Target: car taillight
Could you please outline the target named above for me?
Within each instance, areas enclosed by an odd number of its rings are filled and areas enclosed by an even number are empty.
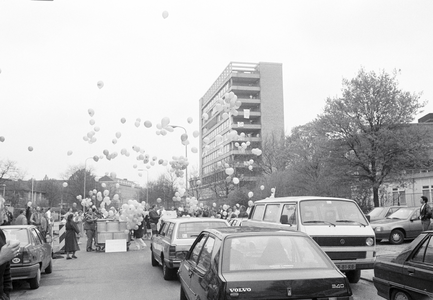
[[[25,264],[31,263],[33,261],[33,257],[26,248],[23,248],[22,259],[22,263]]]
[[[171,245],[170,247],[169,245],[169,258],[173,258],[172,259],[176,257],[176,247],[175,245]]]

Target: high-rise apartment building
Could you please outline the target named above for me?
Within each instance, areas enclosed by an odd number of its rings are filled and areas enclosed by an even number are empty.
[[[207,199],[214,198],[216,191],[215,184],[230,180],[235,177],[239,179],[239,186],[254,185],[260,174],[259,168],[254,168],[259,157],[253,154],[252,149],[261,149],[263,140],[272,133],[280,137],[284,130],[284,114],[282,68],[282,63],[239,63],[231,62],[200,100],[200,112],[202,117],[200,124],[201,137],[200,146],[200,199]],[[233,97],[233,92],[237,97],[236,103],[231,111],[221,110],[221,101],[230,102],[227,98],[228,94]],[[227,179],[226,167],[234,168],[234,174]],[[233,138],[233,130],[238,133]]]

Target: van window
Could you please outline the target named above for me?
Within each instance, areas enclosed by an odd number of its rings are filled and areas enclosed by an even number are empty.
[[[309,200],[300,202],[300,208],[301,222],[304,224],[310,224],[319,225],[322,223],[325,225],[343,223],[346,225],[354,224],[352,225],[367,224],[363,214],[355,203],[350,201],[338,200]]]
[[[293,225],[296,224],[296,204],[287,204],[283,206],[282,215],[286,215],[287,217],[288,223]]]
[[[272,222],[276,222],[279,210],[279,204],[268,204],[266,207],[266,208],[263,220],[266,221]]]
[[[256,205],[254,209],[253,214],[251,219],[254,220],[262,220],[264,212],[265,205]]]

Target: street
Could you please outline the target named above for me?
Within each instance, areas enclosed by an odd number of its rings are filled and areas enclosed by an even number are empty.
[[[53,274],[42,274],[40,289],[30,290],[27,282],[23,281],[14,282],[14,289],[11,294],[12,300],[86,299],[153,299],[164,300],[179,299],[180,285],[179,280],[165,281],[162,277],[162,267],[152,267],[150,261],[149,241],[146,239],[147,249],[139,251],[135,250],[135,243],[131,242],[130,250],[122,253],[89,252],[81,251],[77,252],[78,259],[66,260],[65,257],[54,260]],[[376,290],[368,277],[373,275],[373,270],[362,271],[362,279],[356,284],[351,285],[355,300],[377,300],[384,299],[377,295]],[[397,253],[401,251],[409,242],[397,246],[391,245],[387,242],[381,242],[378,246],[378,255]],[[85,238],[80,246],[81,250],[85,248]]]

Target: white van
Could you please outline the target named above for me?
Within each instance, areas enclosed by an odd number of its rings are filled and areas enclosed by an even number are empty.
[[[255,202],[248,220],[242,221],[242,226],[269,227],[301,231],[306,233],[317,242],[333,261],[338,268],[345,273],[351,283],[355,283],[359,281],[362,269],[373,269],[376,256],[375,234],[367,219],[355,201],[341,198],[306,196],[294,197],[269,198]]]

